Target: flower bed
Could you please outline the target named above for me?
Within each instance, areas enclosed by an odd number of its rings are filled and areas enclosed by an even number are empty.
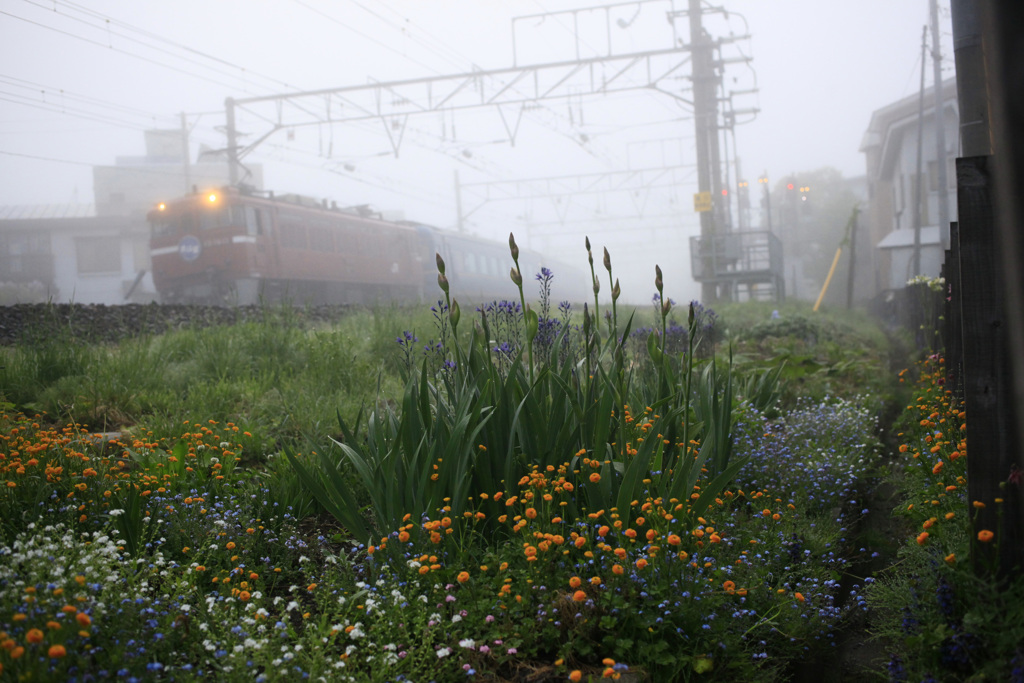
[[[177,680],[278,680],[324,675],[334,680],[450,680],[511,678],[527,668],[555,681],[618,677],[627,671],[655,680],[716,679],[769,680],[794,659],[829,643],[832,630],[862,601],[838,595],[847,512],[835,510],[868,460],[873,423],[848,402],[795,412],[784,429],[751,413],[739,428],[739,449],[760,463],[702,511],[689,510],[690,500],[637,499],[629,513],[613,509],[564,513],[604,463],[582,457],[556,468],[536,468],[509,490],[475,492],[464,514],[453,518],[444,508],[395,530],[374,547],[345,547],[313,533],[300,534],[298,522],[257,475],[236,466],[235,455],[246,436],[230,425],[193,423],[175,443],[104,444],[75,426],[52,432],[25,418],[5,418],[1,475],[5,543],[0,551],[0,661],[5,675],[76,680],[167,677]],[[809,442],[811,420],[827,435],[830,427],[846,436],[827,453]],[[802,468],[811,474],[796,488],[791,474]]]

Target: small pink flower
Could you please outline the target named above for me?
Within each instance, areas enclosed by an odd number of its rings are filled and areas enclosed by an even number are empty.
[[[485,619],[486,624],[487,623],[492,623],[495,619],[493,615],[487,615]]]

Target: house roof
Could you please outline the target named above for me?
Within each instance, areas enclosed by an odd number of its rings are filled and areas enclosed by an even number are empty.
[[[0,206],[0,220],[52,219],[57,218],[85,218],[96,217],[96,209],[94,204],[81,204],[69,203],[67,204],[48,204]]]
[[[901,228],[891,232],[882,239],[877,246],[880,249],[890,249],[914,247],[914,228]],[[939,229],[938,226],[927,226],[920,229],[920,244],[924,246],[940,245]]]
[[[879,150],[876,154],[868,156],[869,164],[877,164],[877,168],[868,168],[868,174],[878,178],[889,177],[904,135],[917,130],[920,102],[920,93],[915,93],[879,109],[873,112],[869,125],[863,136],[859,151],[866,153],[872,150]],[[944,80],[942,85],[943,103],[942,107],[945,112],[952,110],[954,119],[959,118],[956,84],[955,78]],[[926,120],[932,119],[935,108],[934,93],[930,90],[925,93],[923,114]]]

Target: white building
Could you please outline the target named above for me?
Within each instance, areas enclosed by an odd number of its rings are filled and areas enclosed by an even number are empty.
[[[146,155],[141,157],[118,157],[114,165],[93,167],[95,205],[0,206],[0,304],[35,301],[111,304],[154,301],[156,295],[149,269],[149,228],[145,214],[161,200],[176,198],[198,188],[228,185],[228,168],[223,154],[211,154],[201,150],[195,163],[189,159],[181,131],[145,131]],[[250,164],[251,175],[246,183],[262,188],[262,167]]]
[[[901,288],[915,275],[938,276],[949,244],[949,225],[939,225],[939,164],[945,164],[947,176],[946,189],[949,221],[957,216],[955,160],[959,149],[959,117],[955,78],[942,82],[942,121],[946,146],[945,154],[939,159],[936,138],[935,95],[931,88],[925,92],[923,118],[919,116],[920,94],[909,96],[874,112],[860,149],[866,156],[869,201],[865,218],[875,250],[873,263],[875,292]],[[915,208],[918,180],[917,167],[919,124],[921,128],[922,186],[918,243],[920,247],[920,273],[913,272],[915,233]]]

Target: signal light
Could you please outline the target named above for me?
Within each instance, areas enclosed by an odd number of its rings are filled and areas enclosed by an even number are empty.
[[[157,205],[157,210],[162,211],[166,210],[166,204],[162,202]]]
[[[789,190],[793,190],[794,188],[794,184],[792,183],[788,183],[787,185],[787,189]]]
[[[218,199],[217,195],[215,193],[211,193],[208,197],[208,201],[211,203],[216,203]]]
[[[721,192],[722,196],[726,196],[728,195],[728,191],[727,189],[723,189]]]

